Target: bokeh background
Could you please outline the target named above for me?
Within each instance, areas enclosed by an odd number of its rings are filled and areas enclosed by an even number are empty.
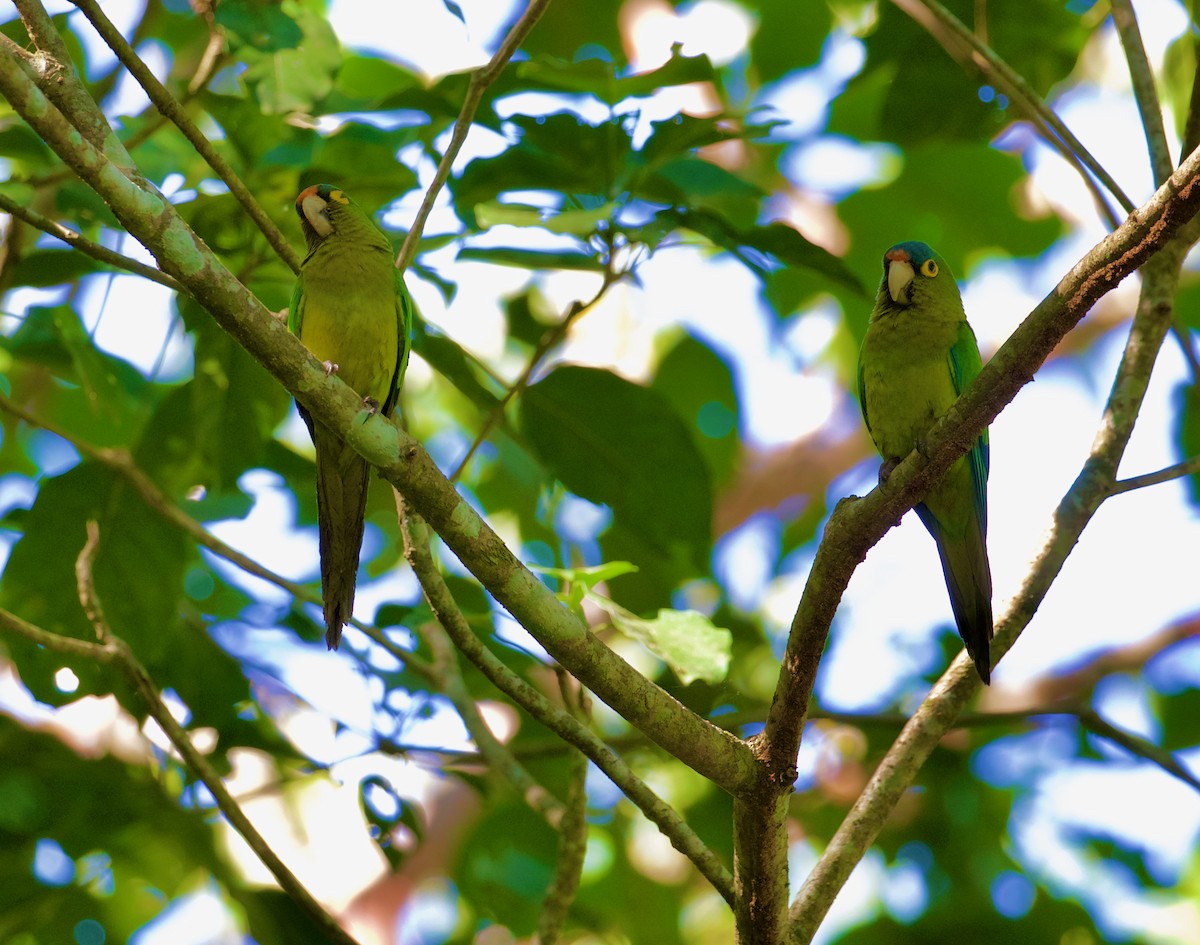
[[[423,315],[401,405],[407,426],[525,562],[558,569],[629,560],[639,569],[601,588],[628,613],[697,609],[731,634],[732,665],[722,681],[685,684],[652,652],[610,628],[604,639],[693,708],[754,733],[770,700],[788,627],[832,504],[874,487],[878,465],[860,421],[853,371],[885,248],[905,238],[931,242],[954,268],[985,359],[1109,226],[1077,170],[1037,134],[1020,106],[950,55],[909,13],[921,3],[599,0],[553,4],[484,102],[407,276]],[[89,636],[72,577],[86,518],[99,516],[107,544],[96,577],[111,617],[273,846],[364,943],[469,941],[478,930],[529,935],[554,863],[554,834],[477,760],[454,708],[364,633],[348,627],[341,652],[325,652],[318,607],[221,559],[147,509],[122,480],[79,445],[128,448],[139,466],[208,531],[288,580],[318,587],[312,446],[286,392],[195,305],[162,286],[99,264],[2,215],[0,390],[45,427],[0,411],[0,605],[53,632]],[[918,942],[970,930],[982,941],[1200,941],[1200,794],[1150,759],[1091,732],[1078,715],[1087,709],[1200,771],[1200,599],[1198,486],[1185,476],[1106,501],[965,728],[946,740],[836,902],[820,941]],[[110,672],[0,636],[0,939],[16,943],[288,942],[295,911]],[[400,245],[445,147],[472,69],[485,63],[522,7],[506,0],[224,2],[217,7],[156,0],[103,6],[298,247],[292,200],[304,185],[329,180],[372,209]],[[845,593],[821,670],[793,805],[792,883],[801,881],[902,723],[960,648],[933,543],[911,514],[866,557]],[[1004,614],[1090,449],[1137,301],[1132,278],[1098,304],[991,427],[990,546],[997,614]],[[949,3],[1050,105],[1137,204],[1155,190],[1128,70],[1106,3]],[[723,903],[597,770],[588,775],[589,845],[571,941],[728,942],[732,925]],[[85,79],[145,173],[269,309],[285,307],[293,278],[229,194],[70,4],[49,4]],[[1200,280],[1189,269],[1121,473],[1154,472],[1195,454]],[[0,193],[126,255],[154,262],[6,106],[0,112]],[[403,555],[390,492],[374,484],[355,614],[402,648],[418,648],[427,611]],[[729,799],[596,706],[595,723],[716,850],[729,855]],[[1133,4],[1177,151],[1195,75],[1196,25],[1183,3],[1147,0]],[[444,552],[441,558],[463,612],[511,666],[548,686],[544,651]],[[491,727],[553,788],[565,775],[551,738],[469,671],[466,680]],[[633,420],[683,452],[635,448]],[[0,3],[4,34],[27,43],[12,5]]]

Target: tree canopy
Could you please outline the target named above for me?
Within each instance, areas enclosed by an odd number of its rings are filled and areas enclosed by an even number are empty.
[[[70,942],[704,942],[1195,941],[1199,934],[1200,603],[1193,552],[1200,538],[1200,283],[1188,256],[1200,234],[1198,35],[1190,4],[953,0],[611,0],[349,5],[313,0],[18,3],[0,30],[0,549],[0,940],[17,945]],[[327,181],[379,216],[421,312],[396,422],[373,416],[281,323],[302,257],[295,195]],[[883,484],[858,411],[856,363],[887,247],[905,238],[930,242],[956,273],[987,363],[980,377]],[[996,581],[993,685],[984,691],[956,637],[933,544],[908,512],[988,424],[992,435],[991,552]],[[336,653],[323,647],[313,454],[295,399],[374,464],[355,622]]]

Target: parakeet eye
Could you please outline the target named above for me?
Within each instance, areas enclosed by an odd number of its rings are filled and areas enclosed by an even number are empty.
[[[938,274],[939,268],[936,262],[932,258],[927,260],[920,266],[920,272],[927,277],[934,277]]]

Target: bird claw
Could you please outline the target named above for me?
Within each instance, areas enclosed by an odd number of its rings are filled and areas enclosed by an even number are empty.
[[[327,360],[322,362],[322,366],[327,377],[334,375],[339,372],[339,365],[331,361]]]
[[[918,436],[915,443],[915,449],[924,459],[929,460],[929,453],[926,436],[923,434]]]
[[[369,396],[363,398],[363,405],[367,408],[368,416],[373,416],[379,413],[381,406],[379,402],[374,398]]]
[[[289,308],[284,308],[276,312],[270,313],[273,318],[286,325],[289,318]]]
[[[891,459],[883,462],[879,469],[878,478],[878,482],[880,486],[884,485],[898,464],[897,460]]]

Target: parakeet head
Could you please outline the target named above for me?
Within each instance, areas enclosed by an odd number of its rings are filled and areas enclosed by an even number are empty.
[[[330,236],[338,232],[340,227],[349,222],[360,224],[365,215],[344,191],[331,184],[317,184],[304,189],[296,199],[295,206],[308,247],[310,251]]]
[[[959,299],[958,289],[953,275],[942,258],[925,243],[917,241],[907,241],[896,244],[887,250],[883,259],[884,274],[879,293],[880,301],[888,307],[903,307],[946,298]]]

